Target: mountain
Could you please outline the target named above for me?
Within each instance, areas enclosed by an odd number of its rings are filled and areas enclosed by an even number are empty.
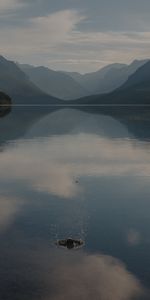
[[[126,84],[122,85],[120,89],[122,90],[125,89],[130,88],[139,89],[137,90],[141,89],[150,91],[150,61],[149,61],[142,66],[132,75],[131,75],[125,83]]]
[[[131,75],[140,67],[145,64],[148,60],[140,60],[142,61],[134,60],[130,65],[120,64],[112,64],[105,67],[96,72],[82,75],[78,73],[67,73],[73,78],[81,84],[84,88],[89,90],[89,95],[92,94],[99,94],[108,93],[116,89],[125,83],[130,75]]]
[[[73,104],[80,105],[91,105],[116,104],[127,104],[131,105],[131,104],[135,105],[138,104],[142,105],[146,104],[150,104],[150,61],[148,61],[142,66],[132,75],[129,77],[125,84],[124,83],[121,87],[114,91],[108,94],[106,94],[91,96],[76,100]]]
[[[77,81],[67,74],[58,71],[54,71],[45,67],[41,66],[40,67],[36,67],[29,65],[18,64],[18,65],[23,72],[30,78],[30,80],[44,92],[58,98],[66,100],[77,99],[77,98],[87,96],[89,93],[85,88],[80,85]]]
[[[86,89],[88,89],[89,93],[89,94],[94,93],[99,93],[103,92],[104,87],[103,86],[106,78],[108,74],[117,70],[117,71],[125,67],[127,65],[123,64],[115,63],[117,64],[112,64],[108,65],[101,69],[95,72],[91,73],[81,74],[76,72],[68,73],[71,76]],[[107,83],[106,84],[107,86]]]
[[[27,75],[22,71],[20,69],[13,61],[6,60],[4,57],[0,56],[0,90],[7,94],[12,98],[12,102],[15,103],[24,104],[31,104],[46,103],[44,104],[58,103],[61,101],[57,99],[46,94],[31,82]]]
[[[18,64],[19,68],[25,73],[32,82],[44,92],[58,98],[66,100],[73,100],[87,96],[93,95],[97,95],[111,92],[118,88],[126,82],[129,76],[133,74],[138,68],[147,62],[147,60],[140,60],[142,61],[135,60],[129,65],[121,64],[117,63],[111,64],[97,71],[92,73],[82,74],[75,72],[70,72],[54,71],[49,69],[45,67],[36,67],[29,65]]]
[[[143,92],[142,97],[146,96],[145,87],[143,87],[145,91],[131,88],[128,84],[133,85],[133,81],[135,81],[135,75],[138,76],[138,85],[143,77],[143,81],[148,80],[147,75],[149,73],[149,69],[144,71],[146,72],[141,74],[142,70],[141,68],[146,66],[148,62],[147,60],[143,61],[134,61],[131,65],[115,64],[109,65],[96,72],[83,75],[76,73],[65,74],[62,72],[56,72],[44,67],[35,67],[28,65],[20,65],[16,64],[12,61],[6,60],[4,57],[0,56],[0,90],[7,94],[12,98],[12,102],[16,104],[64,104],[64,101],[57,98],[59,96],[62,100],[62,98],[77,104],[82,102],[91,101],[91,97],[87,95],[95,94],[95,97],[92,96],[93,101],[99,102],[100,99],[105,102],[117,101],[126,101],[130,102],[134,101],[138,99]],[[75,101],[76,98],[82,98]],[[57,97],[53,96],[57,94]],[[141,75],[139,75],[138,70]],[[86,87],[84,86],[86,82]],[[130,95],[134,93],[134,95]]]

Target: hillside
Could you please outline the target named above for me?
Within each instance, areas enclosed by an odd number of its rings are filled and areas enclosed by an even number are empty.
[[[139,89],[143,88],[144,89],[148,89],[150,92],[150,61],[147,62],[147,63],[142,66],[132,75],[129,78],[124,85],[120,88],[121,90],[124,89],[131,88],[129,87],[136,89],[136,88]]]
[[[82,75],[78,73],[67,73],[71,76],[83,86],[90,91],[89,94],[99,94],[108,93],[113,91],[118,88],[126,82],[127,80],[136,70],[147,62],[147,60],[140,60],[142,61],[134,60],[130,65],[120,64],[112,64],[105,67],[96,72],[86,74]]]
[[[76,100],[75,104],[80,105],[84,105],[89,104],[87,105],[110,104],[131,104],[135,105],[138,104],[142,105],[146,104],[150,104],[150,61],[147,62],[134,73],[134,74],[129,77],[126,83],[116,90],[115,91],[108,94],[98,95],[91,96]]]
[[[45,67],[35,67],[30,65],[26,65],[18,64],[19,67],[33,83],[37,87],[41,89],[44,92],[58,98],[66,100],[74,100],[78,98],[81,98],[92,95],[96,95],[109,93],[115,90],[124,84],[133,73],[140,67],[148,61],[146,60],[140,60],[142,61],[135,60],[129,65],[122,64],[116,63],[108,65],[101,69],[97,71],[92,73],[82,74],[75,72],[68,72],[54,71],[49,69]]]
[[[106,89],[106,93],[109,88],[109,83],[106,82],[107,75],[109,78],[109,73],[121,70],[123,68],[127,65],[123,64],[119,64],[115,63],[117,64],[111,64],[106,66],[99,70],[95,72],[83,74],[83,75],[79,73],[76,72],[68,73],[73,78],[81,84],[84,88],[89,90],[89,94],[97,93],[101,92],[103,93]],[[104,86],[104,82],[106,86],[105,88]],[[108,84],[108,89],[107,87]]]
[[[6,60],[4,57],[0,56],[0,90],[7,94],[12,98],[12,102],[15,103],[29,104],[36,103],[53,103],[60,102],[60,100],[54,98],[49,96],[44,93],[30,81],[26,74],[23,73],[13,61]]]
[[[44,92],[53,96],[61,99],[68,100],[76,99],[80,97],[83,97],[89,94],[89,92],[70,76],[62,72],[54,71],[42,66],[40,67],[36,67],[29,65],[23,65],[19,64],[20,69],[29,77],[32,82]]]
[[[64,101],[55,97],[54,94],[60,95],[60,98],[69,100],[68,105],[73,104],[80,104],[88,103],[92,104],[103,103],[141,103],[141,102],[145,103],[149,102],[150,72],[150,61],[135,61],[129,66],[118,64],[109,65],[97,72],[82,75],[77,73],[70,73],[76,80],[67,75],[62,72],[56,72],[44,67],[35,67],[28,65],[21,65],[21,68],[25,70],[26,74],[12,61],[6,60],[4,57],[0,56],[0,90],[9,95],[12,99],[12,104],[64,104]],[[99,88],[103,93],[99,92],[99,94],[93,92],[94,96],[90,96],[91,92],[86,92],[88,91],[80,86],[82,85],[75,81],[79,80],[83,82],[81,78],[87,81],[89,90],[94,81],[95,87],[99,84]],[[108,93],[108,85],[110,90],[117,86],[117,89]],[[36,82],[36,84],[30,80],[32,76]],[[42,90],[41,85],[47,92],[47,93]],[[52,95],[49,95],[50,90],[52,91]],[[77,101],[73,99],[77,97]],[[39,81],[39,87],[37,86]]]

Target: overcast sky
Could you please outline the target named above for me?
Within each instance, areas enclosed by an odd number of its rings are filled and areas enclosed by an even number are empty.
[[[57,70],[70,70],[84,72],[96,70],[109,63],[118,62],[128,63],[135,59],[150,58],[150,0],[0,0],[0,54],[5,56],[10,59],[21,62],[37,65],[44,65]]]

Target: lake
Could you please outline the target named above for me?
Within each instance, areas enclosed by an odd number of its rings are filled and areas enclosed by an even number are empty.
[[[13,107],[10,113],[0,118],[0,265],[0,300],[50,300],[76,299],[83,300],[141,300],[149,299],[150,277],[150,108],[119,107],[79,108],[81,109],[52,107]],[[70,250],[63,248],[59,248],[55,244],[58,239],[64,239],[70,237],[85,240],[83,248]]]

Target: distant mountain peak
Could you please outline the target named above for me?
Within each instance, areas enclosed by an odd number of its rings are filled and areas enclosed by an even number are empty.
[[[149,59],[145,59],[141,60],[136,59],[129,65],[131,67],[135,66],[139,67],[143,65],[149,61]]]
[[[74,79],[67,73],[59,71],[55,71],[43,66],[39,66],[35,67],[34,66],[22,65],[20,64],[19,66],[26,74],[35,85],[39,87],[44,92],[58,98],[66,100],[71,100],[88,95],[88,91],[79,83]]]
[[[7,61],[5,57],[1,55],[0,56],[0,61]]]
[[[31,82],[29,78],[18,66],[15,62],[7,60],[2,56],[0,56],[0,90],[7,94],[12,98],[15,103],[39,103],[39,101],[44,103],[44,102],[48,104],[52,101],[55,103],[62,101],[58,99],[50,96],[45,93],[39,88]]]
[[[139,67],[135,72],[135,73],[132,74],[125,83],[120,89],[124,89],[138,85],[140,86],[144,81],[144,83],[149,85],[149,89],[150,87],[150,60],[148,60],[145,64]]]

